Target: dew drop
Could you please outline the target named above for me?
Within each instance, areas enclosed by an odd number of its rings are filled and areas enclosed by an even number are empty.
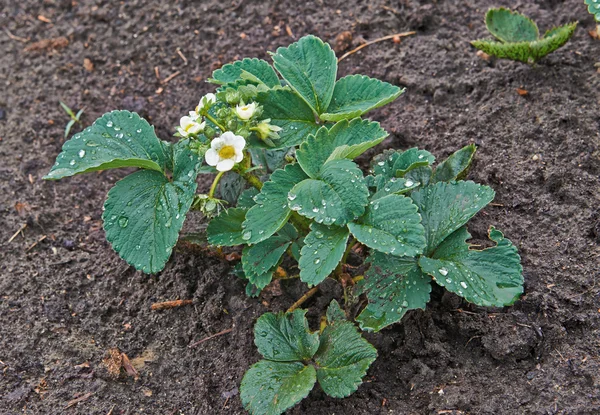
[[[72,166],[76,164],[74,163],[76,163],[74,159],[72,160],[71,160],[69,164]]]
[[[414,185],[414,182],[410,180],[408,180],[405,182],[405,186],[408,187],[410,187]]]
[[[108,121],[106,125],[108,126],[106,127],[111,127],[113,126],[113,122],[112,121]]]
[[[467,288],[467,284],[464,282],[460,282],[460,285],[465,289]]]
[[[320,259],[318,258],[314,260],[314,264],[319,264],[320,263]]]
[[[289,192],[288,195],[288,200],[292,201],[296,199],[297,195],[293,193]]]
[[[247,231],[243,233],[242,238],[242,239],[247,240],[251,239],[252,233],[251,231]]]
[[[121,228],[123,228],[127,227],[128,223],[128,218],[123,216],[118,219],[118,223]]]
[[[445,268],[441,268],[438,270],[439,272],[442,276],[446,276],[448,274],[448,270]]]

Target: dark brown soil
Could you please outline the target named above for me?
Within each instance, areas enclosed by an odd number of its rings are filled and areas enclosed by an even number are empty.
[[[470,177],[497,190],[496,201],[474,220],[470,230],[480,240],[491,223],[497,225],[521,249],[527,292],[513,308],[489,309],[469,306],[453,295],[436,290],[426,311],[412,311],[400,324],[368,337],[380,352],[360,390],[346,400],[332,399],[317,389],[290,414],[600,414],[600,287],[596,285],[600,274],[600,181],[599,42],[587,34],[595,27],[581,0],[541,0],[517,3],[545,29],[574,20],[581,22],[571,42],[535,67],[506,61],[488,62],[478,57],[468,41],[486,35],[482,17],[488,6],[516,6],[508,1],[357,1],[212,1],[1,0],[0,69],[2,88],[0,102],[0,414],[242,414],[237,388],[245,370],[260,357],[253,346],[252,326],[259,314],[289,306],[305,289],[297,283],[282,285],[283,296],[246,299],[243,283],[229,274],[229,264],[180,246],[162,274],[145,276],[124,264],[105,241],[100,219],[105,193],[126,171],[84,175],[54,183],[41,181],[60,149],[67,117],[57,104],[60,99],[75,109],[85,107],[85,125],[111,109],[130,109],[150,119],[161,137],[168,138],[179,118],[211,87],[203,81],[220,65],[248,55],[268,59],[266,52],[311,32],[332,43],[341,31],[351,30],[354,44],[393,33],[416,29],[417,34],[396,44],[389,41],[370,46],[340,63],[340,75],[361,73],[409,88],[397,102],[373,114],[392,135],[381,147],[405,148],[418,145],[441,157],[473,141],[480,147]],[[111,347],[117,347],[138,365],[140,378],[111,378],[101,361]],[[152,302],[192,298],[195,305],[164,311],[150,311]],[[313,319],[339,290],[333,282],[327,292],[309,303]],[[233,331],[190,349],[188,344],[233,326]],[[163,85],[156,79],[155,66],[161,80],[178,71],[179,75]],[[188,229],[201,224],[200,216],[192,216]],[[201,177],[201,190],[208,188],[208,178]],[[517,94],[517,87],[529,91],[525,97]],[[6,242],[26,223],[23,233]]]

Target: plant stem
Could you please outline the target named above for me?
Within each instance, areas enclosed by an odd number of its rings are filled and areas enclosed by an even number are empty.
[[[292,312],[313,296],[319,289],[317,285],[304,294],[301,298],[294,303],[287,311],[288,312]]]
[[[219,181],[225,172],[223,171],[217,174],[212,184],[208,195],[210,199],[211,198],[212,198],[216,189],[216,187]]]
[[[226,130],[215,118],[210,115],[211,114],[206,113],[205,116],[205,117],[219,128],[223,132],[227,131]]]

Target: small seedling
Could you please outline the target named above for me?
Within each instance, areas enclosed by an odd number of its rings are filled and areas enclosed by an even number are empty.
[[[599,38],[600,36],[600,0],[584,0],[585,3],[588,7],[588,12],[593,15],[597,24],[596,31]]]
[[[529,18],[517,12],[513,12],[505,8],[489,9],[484,20],[488,31],[499,41],[487,40],[478,40],[471,42],[473,46],[490,55],[500,58],[513,60],[531,64],[535,63],[545,56],[563,46],[572,37],[578,22],[570,23],[547,31],[541,38],[537,25]]]
[[[84,109],[81,109],[75,114],[71,108],[67,106],[64,102],[60,101],[59,100],[60,105],[63,109],[71,118],[71,119],[67,124],[65,128],[64,135],[65,140],[68,136],[74,124],[77,123],[81,124],[80,118],[84,111]]]
[[[128,111],[110,111],[66,143],[46,179],[57,179],[88,172],[123,167],[137,167],[141,169],[119,181],[109,192],[102,216],[107,239],[123,259],[146,274],[162,271],[172,252],[189,209],[201,210],[207,219],[206,237],[197,234],[187,240],[206,241],[211,246],[242,246],[241,262],[233,269],[245,282],[247,295],[256,296],[274,279],[297,277],[311,288],[288,312],[261,316],[255,326],[255,342],[264,359],[252,366],[243,379],[240,392],[243,405],[254,415],[282,413],[305,397],[317,382],[327,395],[344,398],[355,391],[376,355],[375,349],[361,337],[353,320],[364,330],[378,331],[401,320],[407,311],[427,306],[433,282],[479,306],[513,305],[523,291],[522,269],[516,247],[492,226],[488,235],[495,246],[477,251],[468,242],[467,222],[495,198],[492,188],[464,180],[475,152],[474,144],[462,148],[436,166],[433,154],[413,147],[405,151],[387,150],[375,157],[367,174],[353,160],[389,136],[379,123],[361,117],[369,111],[393,101],[405,91],[397,86],[361,75],[350,75],[337,80],[337,60],[330,46],[312,35],[272,54],[273,66],[264,60],[246,59],[229,64],[214,72],[210,81],[219,87],[202,98],[196,108],[180,119],[174,144],[158,139],[150,123]],[[344,286],[344,310],[335,301],[329,306],[320,332],[311,332],[303,310],[295,309],[328,277]],[[216,173],[208,194],[196,194],[197,174]],[[347,260],[355,247],[361,247],[363,267],[348,267]],[[283,267],[300,272],[296,275],[278,271]]]

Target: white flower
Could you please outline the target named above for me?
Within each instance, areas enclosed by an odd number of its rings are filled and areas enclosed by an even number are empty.
[[[241,162],[244,156],[243,152],[246,142],[244,138],[229,131],[227,131],[219,137],[214,139],[211,143],[211,148],[206,151],[205,158],[208,165],[215,166],[217,170],[222,172],[231,170],[235,163]]]
[[[216,95],[213,93],[208,93],[201,98],[198,105],[195,110],[195,112],[199,114],[204,110],[206,110],[210,108],[216,101]]]
[[[242,120],[248,120],[253,116],[256,111],[256,107],[257,107],[256,103],[252,102],[252,103],[246,105],[242,104],[236,106],[236,112],[238,117]]]
[[[180,119],[180,126],[177,130],[181,136],[186,137],[192,134],[197,134],[203,130],[205,126],[205,122],[199,123],[193,118],[189,116],[185,116]]]

